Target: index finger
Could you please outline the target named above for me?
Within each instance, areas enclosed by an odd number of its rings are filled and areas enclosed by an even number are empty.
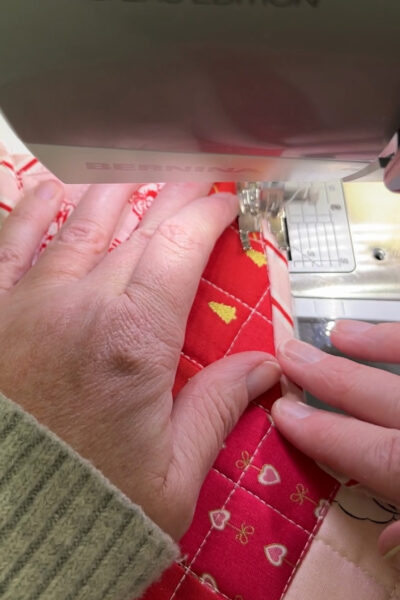
[[[399,401],[400,385],[400,377],[392,373],[360,364],[344,358],[329,355],[314,347],[298,340],[292,339],[278,347],[277,356],[284,373],[299,386],[308,391],[324,402],[352,414],[361,419],[384,426],[400,428],[400,405]]]
[[[151,306],[155,329],[160,333],[167,328],[183,332],[202,274],[215,243],[220,235],[236,216],[238,208],[237,196],[222,193],[193,201],[160,225],[149,242],[132,275],[126,293],[133,302],[144,300],[147,306]]]
[[[371,361],[394,363],[400,363],[400,323],[382,323],[375,325],[371,323],[351,320],[340,320],[335,325],[331,333],[331,339],[333,343],[338,349],[344,353],[360,359]]]
[[[329,467],[334,471],[348,476],[397,505],[400,501],[400,431],[363,422],[348,416],[339,415],[316,409],[300,402],[289,395],[280,399],[273,405],[271,414],[278,429],[293,445],[318,462]]]

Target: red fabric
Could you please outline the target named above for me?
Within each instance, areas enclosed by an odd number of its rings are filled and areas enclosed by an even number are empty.
[[[280,393],[278,386],[248,407],[235,429],[227,439],[201,490],[193,522],[189,530],[181,541],[182,560],[166,572],[161,581],[149,588],[144,600],[208,600],[215,597],[233,600],[281,600],[320,523],[323,516],[338,487],[338,483],[288,444],[279,434],[271,421],[268,409]],[[237,229],[232,225],[221,237],[204,272],[189,319],[185,342],[175,384],[175,393],[200,369],[223,356],[245,350],[261,350],[274,353],[271,300],[267,270],[264,264],[258,264],[242,250]],[[254,249],[260,250],[259,244],[254,244]]]

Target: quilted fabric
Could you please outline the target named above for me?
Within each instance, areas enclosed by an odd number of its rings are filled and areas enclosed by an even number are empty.
[[[316,533],[324,515],[337,490],[337,482],[287,443],[276,430],[269,414],[270,405],[281,393],[278,386],[248,407],[235,429],[226,441],[201,490],[192,526],[181,541],[182,557],[145,596],[146,600],[183,600],[221,598],[232,600],[279,600],[284,596]],[[256,237],[252,238],[252,250],[246,253],[242,250],[236,225],[231,225],[220,238],[202,277],[189,319],[185,342],[175,383],[175,393],[191,377],[206,365],[224,356],[245,350],[261,350],[274,353],[274,324],[279,322],[289,336],[293,323],[283,300],[278,263],[285,263],[267,239]],[[30,157],[9,157],[0,154],[0,214],[8,214],[24,192],[48,175],[42,165]],[[163,184],[149,184],[138,189],[130,200],[125,223],[112,242],[110,250],[123,241],[138,224],[143,215]],[[45,247],[68,217],[87,186],[66,186],[66,200],[44,239],[40,250]],[[267,257],[275,278],[272,295],[268,274]],[[225,183],[213,189],[234,189]]]
[[[378,553],[378,537],[387,524],[399,519],[399,511],[395,507],[366,495],[356,487],[342,486],[315,537],[310,549],[285,597],[285,600],[297,600],[301,599],[326,600],[400,600],[400,574],[397,568]]]
[[[165,574],[161,582],[152,587],[145,596],[146,600],[158,600],[223,598],[233,600],[278,600],[283,597],[315,534],[325,513],[337,490],[337,482],[287,443],[276,430],[269,415],[271,404],[281,393],[278,386],[251,404],[224,445],[202,488],[192,526],[181,541],[182,560]],[[281,336],[292,334],[293,321],[285,308],[284,283],[276,281],[271,295],[266,256],[272,262],[271,253],[276,256],[274,275],[279,276],[279,262],[285,262],[268,240],[253,236],[251,252],[244,253],[241,247],[237,225],[227,229],[218,242],[203,275],[189,319],[184,348],[177,375],[175,390],[179,390],[186,381],[207,364],[232,353],[255,349],[274,353],[274,325],[286,330]]]

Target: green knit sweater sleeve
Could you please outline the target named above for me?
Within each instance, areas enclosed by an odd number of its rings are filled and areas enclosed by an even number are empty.
[[[0,599],[5,600],[130,600],[140,597],[144,590],[178,557],[178,548],[169,536],[160,530],[143,512],[141,508],[131,502],[111,484],[89,463],[13,403],[0,394]]]

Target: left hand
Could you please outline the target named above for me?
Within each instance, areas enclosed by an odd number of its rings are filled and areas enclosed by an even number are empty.
[[[320,463],[359,482],[371,491],[395,505],[400,506],[400,377],[392,373],[327,354],[298,340],[290,340],[278,349],[278,359],[285,374],[300,387],[310,392],[324,402],[345,411],[348,416],[315,409],[288,396],[277,401],[272,410],[274,421],[284,436],[299,449]],[[360,359],[379,362],[400,363],[400,323],[385,323],[377,325],[353,321],[339,321],[331,333],[332,342],[341,352]],[[397,548],[400,562],[400,520],[390,525],[380,536],[379,545],[381,553],[385,555]]]
[[[63,189],[57,182],[48,181],[24,198],[7,219],[0,233],[0,390],[24,408],[96,467],[132,501],[142,506],[146,514],[177,541],[189,527],[201,485],[227,436],[249,402],[279,381],[280,369],[274,357],[262,352],[246,352],[224,358],[204,368],[185,385],[173,402],[172,389],[184,339],[186,323],[203,271],[215,242],[237,213],[237,198],[229,193],[207,197],[210,185],[185,183],[166,185],[129,239],[111,253],[107,252],[132,190],[130,185],[92,185],[61,230],[32,267],[32,258],[62,199]]]

